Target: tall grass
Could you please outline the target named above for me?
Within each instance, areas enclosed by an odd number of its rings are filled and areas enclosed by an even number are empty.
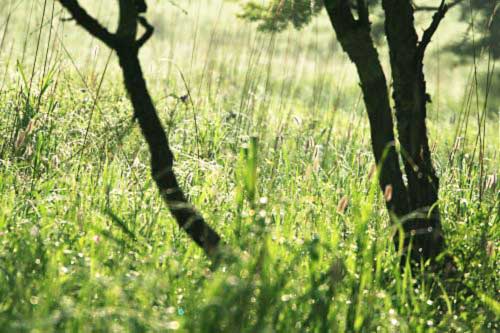
[[[182,186],[213,227],[222,234],[231,255],[216,269],[177,227],[163,205],[148,172],[148,155],[133,119],[114,56],[74,26],[55,2],[11,0],[2,10],[0,64],[0,137],[0,327],[7,332],[162,332],[172,330],[191,332],[362,332],[498,331],[498,253],[499,237],[498,146],[499,142],[498,113],[483,91],[495,92],[493,80],[480,81],[496,71],[486,53],[478,53],[473,66],[454,66],[452,55],[436,50],[426,67],[432,93],[439,89],[438,109],[431,109],[429,128],[436,166],[441,177],[440,203],[449,252],[457,259],[460,281],[445,280],[437,274],[399,269],[399,254],[391,239],[399,231],[390,225],[375,180],[368,127],[354,70],[336,44],[329,23],[321,16],[305,32],[288,31],[279,35],[265,35],[235,17],[238,7],[229,1],[190,1],[177,7],[159,2],[150,14],[157,31],[150,45],[141,55],[151,89],[175,151]],[[90,7],[109,26],[116,11],[105,1]],[[446,30],[461,26],[451,19]]]

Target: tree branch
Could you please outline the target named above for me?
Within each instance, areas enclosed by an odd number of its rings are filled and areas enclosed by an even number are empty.
[[[324,3],[325,7],[330,18],[332,24],[340,23],[336,26],[333,27],[337,33],[343,35],[344,29],[354,30],[356,25],[356,21],[351,11],[351,6],[347,0],[325,0]],[[337,32],[338,28],[342,30]]]
[[[366,26],[369,26],[370,22],[369,21],[369,13],[367,3],[366,5],[365,0],[357,0],[357,9],[359,20],[360,23]]]
[[[138,20],[138,21],[141,26],[145,28],[145,31],[143,35],[136,41],[136,45],[138,49],[140,48],[150,39],[154,32],[154,28],[144,17],[140,16],[139,15]]]
[[[85,30],[98,39],[104,43],[110,48],[115,49],[117,39],[115,35],[111,33],[104,27],[94,18],[87,13],[85,9],[80,6],[77,0],[59,0],[60,4],[68,10],[78,25],[82,26]]]
[[[135,44],[136,37],[137,31],[137,27],[138,13],[136,7],[136,0],[118,0],[119,6],[119,18],[118,27],[116,33],[119,37],[123,44],[129,46]]]
[[[436,12],[433,16],[432,21],[430,25],[424,32],[421,40],[418,45],[418,52],[419,60],[422,60],[425,52],[426,48],[430,42],[440,23],[444,17],[446,13],[449,8],[445,0],[442,1]]]
[[[439,7],[431,6],[420,6],[414,5],[414,10],[415,12],[422,11],[435,11],[439,9]],[[462,3],[465,0],[455,0],[449,4],[448,5],[448,9],[450,9]]]

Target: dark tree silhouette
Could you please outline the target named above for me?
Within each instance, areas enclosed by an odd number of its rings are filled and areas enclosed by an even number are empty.
[[[201,215],[188,201],[178,183],[173,170],[173,164],[174,158],[169,146],[168,140],[146,85],[138,56],[140,48],[148,41],[153,34],[153,28],[144,17],[138,15],[148,10],[144,0],[119,0],[119,24],[116,33],[111,33],[81,7],[77,0],[59,0],[62,6],[68,10],[77,24],[116,52],[123,73],[125,86],[130,98],[134,112],[134,118],[138,121],[143,135],[148,145],[151,157],[151,169],[152,175],[163,198],[179,226],[209,255],[214,255],[221,239],[216,232],[206,223]],[[138,24],[145,28],[145,33],[137,39]]]
[[[410,250],[411,258],[417,261],[430,259],[434,260],[445,248],[445,242],[442,231],[438,202],[439,180],[432,163],[428,140],[426,124],[426,104],[431,101],[427,93],[423,67],[425,51],[448,8],[444,0],[436,8],[430,24],[419,40],[415,27],[414,18],[415,7],[411,0],[381,0],[385,21],[385,34],[389,49],[393,88],[392,96],[395,104],[398,137],[401,148],[399,156],[395,148],[394,126],[387,82],[371,32],[370,9],[377,2],[370,0],[324,0],[323,4],[327,12],[340,44],[357,69],[370,124],[373,153],[379,169],[379,182],[381,190],[387,193],[392,191],[392,195],[388,197],[387,206],[394,222],[402,223],[405,234],[404,246]],[[299,28],[308,23],[311,17],[319,12],[321,8],[314,0],[296,0],[291,8],[284,1],[275,0],[268,6],[251,3],[245,7],[243,17],[261,23],[260,28],[266,30],[281,30],[290,22]],[[399,236],[395,235],[395,244],[399,247]],[[408,181],[403,181],[403,169]],[[303,8],[302,13],[296,13],[299,8]],[[400,157],[404,165],[400,166]]]

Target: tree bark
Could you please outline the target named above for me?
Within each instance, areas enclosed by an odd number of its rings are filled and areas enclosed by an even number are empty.
[[[393,188],[392,201],[387,203],[388,209],[398,217],[398,221],[402,222],[405,233],[404,247],[411,246],[411,257],[416,260],[434,258],[444,249],[444,239],[442,234],[439,211],[437,204],[438,198],[439,180],[432,165],[426,126],[426,106],[427,98],[423,66],[423,57],[424,51],[446,10],[443,2],[432,23],[419,45],[413,22],[413,10],[408,0],[382,0],[386,16],[386,32],[389,44],[394,90],[393,96],[396,107],[397,126],[407,184],[404,182],[399,163],[399,158],[394,146],[393,123],[386,79],[370,33],[369,13],[365,0],[356,0],[357,20],[352,13],[349,0],[324,0],[325,6],[338,39],[343,49],[356,66],[360,80],[365,104],[369,117],[373,150],[377,164],[382,164],[379,180],[382,191],[390,184]],[[399,248],[399,238],[397,234],[394,239]]]
[[[414,24],[413,8],[409,0],[383,0],[382,5],[385,12],[385,29],[389,47],[391,68],[394,85],[393,92],[393,98],[395,102],[399,141],[401,145],[403,162],[408,181],[409,207],[414,216],[404,223],[404,228],[407,234],[406,246],[413,237],[412,256],[417,260],[421,255],[424,259],[433,258],[444,249],[444,240],[442,232],[438,202],[439,180],[432,163],[428,140],[426,124],[426,104],[429,100],[426,90],[426,85],[423,70],[423,57],[425,48],[444,13],[438,19],[434,18],[431,27],[434,31],[428,30],[427,39],[419,43]]]
[[[77,0],[59,0],[62,6],[70,12],[74,20],[88,32],[100,40],[117,53],[124,78],[125,86],[131,100],[134,111],[134,118],[138,120],[143,135],[147,142],[151,156],[151,166],[152,176],[160,191],[161,195],[178,224],[209,256],[215,255],[220,239],[219,235],[205,222],[203,218],[188,201],[178,183],[173,170],[173,164],[174,158],[169,146],[168,140],[146,85],[138,56],[139,50],[153,34],[153,27],[142,17],[138,16],[138,11],[145,11],[146,7],[141,5],[141,1],[129,0],[119,0],[120,15],[117,33],[111,33],[85,11],[79,4]],[[136,36],[138,23],[145,27],[145,33],[136,41]]]
[[[120,66],[123,72],[125,85],[133,106],[135,117],[138,121],[143,135],[147,142],[151,155],[151,167],[152,175],[163,198],[180,227],[185,230],[192,239],[208,254],[212,254],[217,247],[220,239],[216,232],[206,224],[203,218],[187,200],[182,190],[179,186],[173,170],[173,155],[169,147],[169,143],[146,86],[139,60],[135,51],[126,48],[117,50]]]
[[[370,34],[370,25],[367,12],[358,20],[354,20],[348,0],[326,0],[325,5],[331,22],[341,46],[357,69],[366,109],[369,117],[372,147],[376,163],[380,169],[379,178],[380,187],[383,193],[387,186],[392,186],[392,196],[387,202],[387,206],[390,212],[400,218],[409,213],[408,194],[403,179],[396,150],[391,109],[389,101],[386,79],[377,52]],[[358,0],[358,7],[363,4]]]

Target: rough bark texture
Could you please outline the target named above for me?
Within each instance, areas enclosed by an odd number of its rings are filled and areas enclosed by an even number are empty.
[[[394,88],[393,96],[396,107],[397,126],[407,184],[405,185],[399,163],[398,155],[394,147],[393,123],[386,80],[370,32],[369,15],[365,0],[357,0],[356,4],[358,16],[356,20],[352,14],[350,0],[324,0],[325,6],[338,39],[343,49],[356,66],[360,80],[366,108],[369,116],[373,150],[376,162],[382,165],[379,181],[383,192],[388,184],[393,186],[392,201],[388,202],[388,207],[403,223],[406,247],[412,239],[411,257],[415,260],[433,258],[443,250],[444,245],[437,202],[438,198],[439,180],[432,165],[426,129],[426,106],[427,98],[423,66],[423,57],[424,51],[446,10],[438,12],[420,44],[414,27],[413,10],[409,0],[382,0],[386,16],[386,30],[389,46]],[[396,234],[395,241],[397,248],[399,239]],[[439,9],[446,9],[443,2]]]
[[[356,21],[353,16],[348,1],[343,0],[337,1],[325,1],[325,6],[339,41],[343,49],[357,68],[365,104],[369,118],[371,134],[372,148],[376,163],[380,166],[379,182],[382,192],[390,185],[393,189],[392,199],[387,202],[388,209],[399,217],[403,216],[408,213],[408,195],[404,184],[397,154],[394,144],[393,122],[389,100],[386,79],[376,50],[370,34],[370,25],[367,14]],[[362,7],[362,1],[358,1],[358,7]]]
[[[413,8],[409,0],[383,0],[382,4],[385,14],[385,25],[386,35],[389,47],[391,68],[394,85],[393,93],[396,109],[397,125],[405,172],[407,176],[410,211],[415,213],[415,217],[407,220],[403,226],[408,235],[413,237],[413,246],[416,250],[414,256],[421,255],[425,258],[433,258],[444,249],[444,240],[441,228],[439,209],[437,204],[438,200],[439,181],[432,163],[428,140],[426,124],[426,104],[429,100],[426,90],[426,85],[423,70],[423,55],[426,44],[419,45],[418,38],[414,24]]]
[[[220,241],[218,234],[206,224],[203,218],[188,201],[178,183],[173,170],[173,164],[174,158],[169,146],[168,140],[147,88],[138,57],[140,47],[146,43],[153,33],[153,29],[144,18],[138,16],[138,11],[145,11],[145,6],[138,6],[134,0],[119,0],[120,10],[120,19],[117,34],[112,34],[106,30],[79,5],[77,0],[59,0],[62,5],[70,12],[75,21],[91,34],[116,51],[124,77],[125,86],[132,103],[135,117],[139,123],[143,135],[147,142],[151,156],[151,167],[152,175],[163,198],[180,227],[209,255],[214,254]],[[136,40],[137,24],[141,24],[147,30],[142,37]]]

